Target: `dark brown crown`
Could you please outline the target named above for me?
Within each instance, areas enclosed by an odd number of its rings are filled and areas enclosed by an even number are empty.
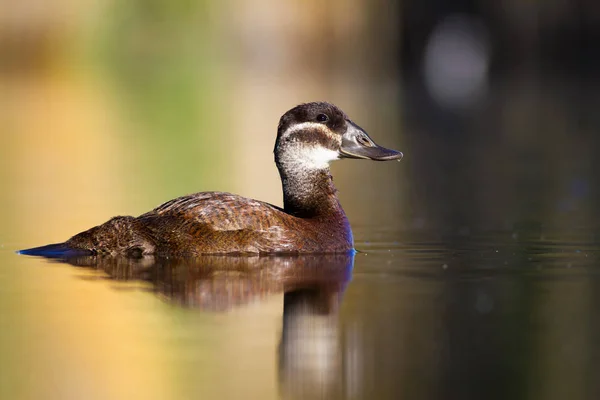
[[[293,125],[308,122],[320,123],[328,127],[330,131],[342,135],[346,130],[346,121],[348,117],[345,113],[333,104],[325,102],[312,102],[298,105],[285,113],[280,119],[278,127],[278,137],[280,136]],[[327,120],[322,122],[322,115],[327,116]]]

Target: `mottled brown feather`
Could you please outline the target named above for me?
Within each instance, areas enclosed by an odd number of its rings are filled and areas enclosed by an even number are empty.
[[[273,205],[228,193],[216,192],[202,192],[174,199],[139,217],[115,217],[106,223],[75,236],[66,243],[72,247],[90,249],[97,253],[128,254],[133,255],[151,254],[184,256],[206,254],[288,253],[342,252],[352,250],[352,237],[345,215],[336,213],[309,219],[296,217]]]

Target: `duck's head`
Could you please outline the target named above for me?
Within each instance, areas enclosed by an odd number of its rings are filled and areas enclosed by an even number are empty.
[[[401,152],[379,146],[372,140],[364,130],[350,120],[346,114],[333,104],[322,102],[300,104],[287,112],[280,119],[275,147],[275,158],[278,165],[285,164],[293,164],[303,168],[314,169],[327,168],[330,161],[343,158],[350,158],[367,159],[379,161],[399,160],[404,156]]]

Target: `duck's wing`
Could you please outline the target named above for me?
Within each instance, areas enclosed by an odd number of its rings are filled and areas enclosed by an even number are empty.
[[[199,254],[204,253],[241,253],[284,252],[291,251],[297,244],[302,222],[274,205],[224,192],[203,192],[180,197],[165,203],[153,210],[138,217],[138,221],[147,229],[158,244],[171,249],[176,246],[179,253]]]
[[[227,231],[245,229],[267,229],[276,223],[280,223],[283,217],[293,218],[278,207],[263,202],[224,192],[202,192],[184,196],[168,201],[149,212],[140,216],[139,220],[146,220],[158,217],[170,217],[202,224],[210,224],[213,230],[220,231]]]

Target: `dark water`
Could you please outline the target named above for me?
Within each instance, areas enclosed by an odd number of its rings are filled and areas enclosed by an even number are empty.
[[[3,248],[1,280],[15,302],[1,305],[0,326],[7,346],[2,361],[2,394],[8,398],[232,398],[351,399],[443,398],[484,399],[529,398],[533,399],[596,398],[600,390],[596,377],[600,362],[600,345],[598,245],[592,232],[553,232],[534,224],[505,231],[444,233],[356,227],[358,254],[290,257],[205,257],[194,260],[79,258],[62,263],[18,256]]]

